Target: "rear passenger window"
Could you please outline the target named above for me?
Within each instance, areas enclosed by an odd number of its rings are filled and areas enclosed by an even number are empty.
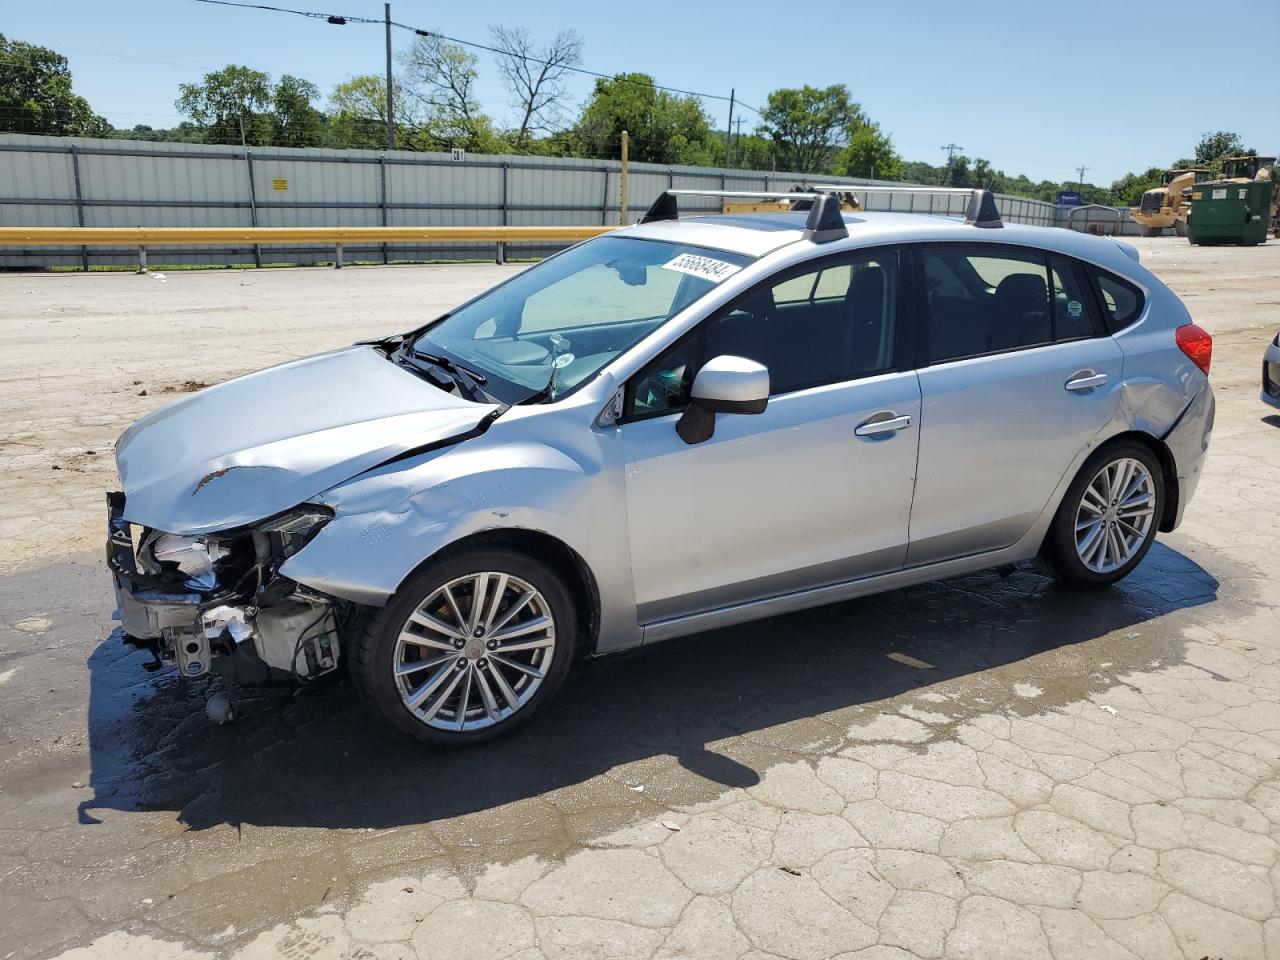
[[[1119,330],[1134,322],[1141,313],[1144,303],[1143,294],[1138,288],[1116,276],[1102,271],[1096,268],[1090,268],[1090,274],[1101,305],[1113,331]]]
[[[921,251],[928,313],[929,360],[937,362],[1048,343],[1053,339],[1048,272],[1044,259],[1033,255],[975,252],[940,248]]]
[[[1087,306],[1085,291],[1079,283],[1076,272],[1070,262],[1054,258],[1051,262],[1051,277],[1053,285],[1053,330],[1055,339],[1060,341],[1091,337],[1097,334]]]

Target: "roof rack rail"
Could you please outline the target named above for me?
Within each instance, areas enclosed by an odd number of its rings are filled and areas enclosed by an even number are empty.
[[[965,215],[965,223],[979,228],[1001,228],[1003,223],[991,191],[979,188],[933,187],[902,187],[850,184],[806,185],[805,191],[751,191],[671,189],[660,194],[639,222],[646,223],[679,219],[678,196],[767,199],[794,201],[811,201],[804,237],[820,244],[849,235],[840,208],[839,193],[903,193],[964,194],[970,196]]]

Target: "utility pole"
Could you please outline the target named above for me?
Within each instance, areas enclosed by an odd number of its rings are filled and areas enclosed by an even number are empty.
[[[1075,169],[1077,169],[1079,173],[1079,188],[1082,192],[1083,187],[1084,177],[1085,172],[1089,169],[1091,169],[1083,165]]]
[[[961,146],[951,142],[946,145],[941,146],[940,149],[947,152],[946,171],[947,169],[946,182],[949,186],[954,183],[954,179],[952,170],[955,152],[965,149]]]
[[[726,129],[726,143],[725,168],[731,165],[730,159],[732,129],[734,120],[733,116],[735,103],[736,90],[731,89],[731,94],[729,108],[728,123]]]
[[[388,151],[394,149],[393,87],[391,22],[390,3],[386,2],[384,6],[386,58],[386,147]]]
[[[628,208],[628,168],[629,134],[627,130],[622,130],[621,135],[620,174],[619,180],[620,194],[620,215],[619,226],[627,226]]]
[[[740,153],[740,148],[741,126],[746,122],[746,118],[739,116],[734,122],[736,128],[734,132],[734,151],[735,159]]]

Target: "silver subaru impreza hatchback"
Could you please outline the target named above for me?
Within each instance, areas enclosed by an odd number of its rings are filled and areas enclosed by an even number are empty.
[[[775,214],[678,216],[678,190],[662,195],[641,221],[553,256],[416,330],[272,367],[183,398],[138,421],[120,439],[115,453],[123,492],[110,494],[108,552],[123,640],[191,678],[214,670],[244,682],[306,682],[345,666],[371,711],[393,728],[435,746],[477,743],[516,729],[553,696],[576,657],[606,654],[677,636],[1037,557],[1066,583],[1099,588],[1125,577],[1145,556],[1157,531],[1174,530],[1198,484],[1213,420],[1209,337],[1127,244],[1065,230],[1002,225],[991,195],[975,191],[965,219],[842,211],[834,194],[789,195],[798,210]]]

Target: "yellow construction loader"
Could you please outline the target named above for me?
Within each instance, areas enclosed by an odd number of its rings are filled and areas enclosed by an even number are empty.
[[[1141,235],[1151,237],[1160,236],[1165,229],[1172,227],[1178,236],[1187,236],[1186,220],[1189,207],[1189,194],[1192,187],[1210,176],[1208,168],[1192,168],[1177,168],[1166,172],[1162,178],[1162,186],[1146,191],[1143,195],[1139,206],[1130,210],[1130,218],[1138,224]]]

